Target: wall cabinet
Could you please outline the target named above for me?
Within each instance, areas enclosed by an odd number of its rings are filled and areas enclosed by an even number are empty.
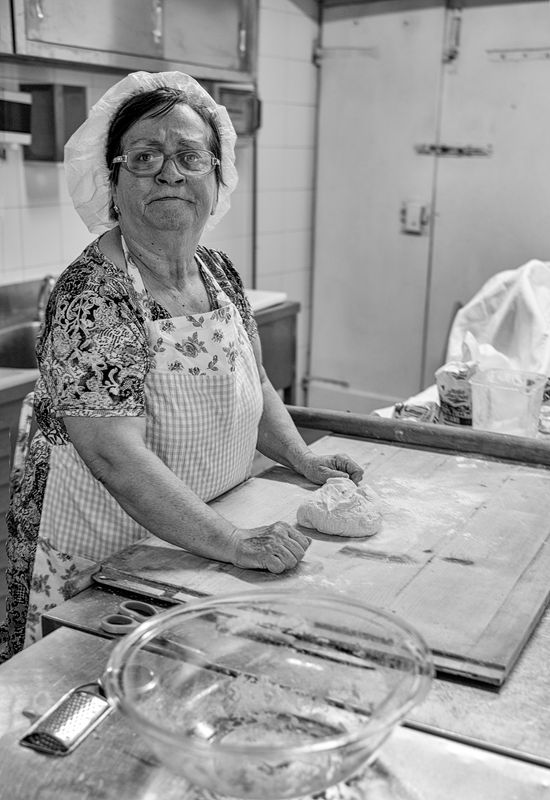
[[[97,0],[93,3],[75,3],[70,0],[14,0],[17,53],[58,58],[64,60],[76,59],[78,50],[84,51],[82,60],[96,62],[105,53],[112,53],[121,56],[140,53],[144,58],[162,58],[162,41],[161,30],[154,17],[154,4],[149,0]]]
[[[169,61],[178,61],[185,60],[197,65],[235,71],[251,70],[250,56],[253,37],[251,13],[251,4],[237,0],[200,0],[196,2],[183,3],[179,0],[164,0],[164,58]]]
[[[86,89],[81,86],[69,86],[58,84],[20,84],[20,89],[31,94],[32,99],[31,112],[31,144],[24,149],[25,160],[50,161],[62,162],[65,144],[77,128],[85,121],[87,114]]]
[[[0,53],[13,53],[13,41],[10,0],[0,0]]]
[[[241,74],[251,79],[257,0],[110,0],[76,3],[72,0],[13,0],[15,27],[15,49],[18,54],[84,64],[99,65],[130,70],[138,68],[155,71],[185,67],[201,77],[234,78]]]

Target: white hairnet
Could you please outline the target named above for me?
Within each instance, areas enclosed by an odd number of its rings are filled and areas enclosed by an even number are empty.
[[[67,184],[75,208],[91,233],[100,234],[118,224],[109,215],[111,196],[109,173],[105,154],[108,129],[115,113],[124,101],[133,95],[163,87],[172,87],[185,91],[190,100],[196,100],[211,110],[219,131],[221,140],[221,169],[225,185],[220,185],[218,201],[215,213],[209,217],[206,228],[211,229],[230,208],[230,195],[239,181],[234,162],[236,134],[225,107],[217,104],[201,85],[189,75],[178,71],[153,73],[139,71],[130,74],[110,88],[91,109],[87,119],[71,137],[65,146],[64,161]]]

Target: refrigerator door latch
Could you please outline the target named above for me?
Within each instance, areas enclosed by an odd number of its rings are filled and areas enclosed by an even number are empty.
[[[424,233],[429,221],[429,210],[427,205],[415,200],[409,200],[402,203],[400,211],[401,232],[406,234],[421,235]]]

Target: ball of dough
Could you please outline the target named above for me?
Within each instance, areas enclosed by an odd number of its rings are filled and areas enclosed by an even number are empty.
[[[319,532],[348,537],[365,537],[374,535],[380,530],[382,521],[381,504],[380,499],[373,490],[365,486],[357,486],[351,479],[342,477],[330,479],[297,508],[297,521],[299,525],[318,530]]]

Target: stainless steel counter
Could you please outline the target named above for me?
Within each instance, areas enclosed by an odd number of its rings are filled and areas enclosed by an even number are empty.
[[[37,369],[28,369],[5,367],[0,367],[0,392],[6,389],[23,385],[36,381],[39,373]]]
[[[1,796],[7,800],[183,800],[213,800],[211,796],[189,787],[184,780],[172,775],[159,765],[148,749],[147,744],[134,733],[125,719],[115,710],[70,755],[60,758],[44,755],[20,746],[19,740],[36,716],[41,714],[70,688],[97,678],[103,670],[114,643],[86,633],[62,627],[0,667],[0,769],[2,776]],[[328,790],[324,800],[364,800],[378,798],[386,800],[482,800],[544,800],[550,791],[550,770],[517,758],[508,757],[409,728],[397,729],[382,747],[375,761],[337,791]]]
[[[469,682],[436,678],[424,702],[409,714],[406,724],[416,730],[429,732],[460,742],[531,761],[550,768],[550,716],[546,711],[550,694],[550,670],[546,668],[550,661],[550,611],[547,611],[521,655],[507,681],[499,690]],[[91,588],[47,613],[44,619],[45,629],[51,632],[62,626],[89,633],[104,638],[109,636],[100,629],[99,621],[104,615],[116,613],[121,596],[100,588]]]

